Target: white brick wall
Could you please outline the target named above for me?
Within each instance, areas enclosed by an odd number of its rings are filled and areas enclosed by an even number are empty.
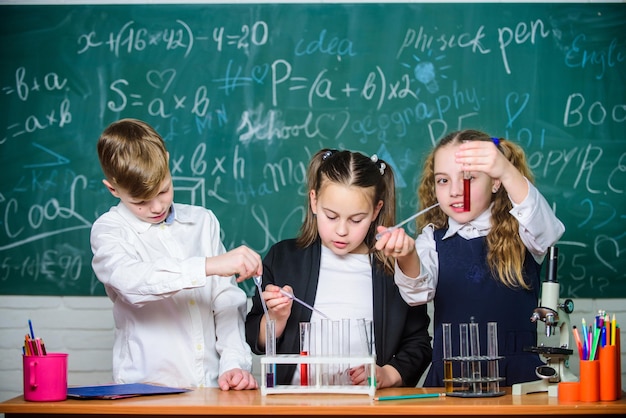
[[[105,297],[12,296],[0,296],[0,401],[19,395],[23,393],[22,378],[21,349],[25,335],[28,331],[28,318],[32,321],[36,336],[42,337],[49,352],[68,352],[68,384],[74,385],[102,384],[111,382],[111,369],[112,365],[111,350],[113,343],[113,330],[112,305],[109,299]]]
[[[25,335],[28,331],[28,319],[32,320],[36,336],[43,338],[49,351],[68,353],[68,385],[84,385],[105,384],[111,382],[111,348],[113,344],[113,330],[112,305],[108,298],[102,297],[15,296],[0,296],[0,402],[23,394],[22,378],[21,349]],[[616,313],[618,321],[626,322],[626,302],[622,299],[574,299],[575,309],[571,317],[571,324],[580,327],[583,316],[589,322],[600,308],[612,313]],[[571,362],[571,370],[578,375],[578,362],[574,355]],[[622,386],[626,388],[626,371],[623,366]],[[626,350],[622,348],[622,365],[626,365]],[[257,361],[255,371],[259,370]]]

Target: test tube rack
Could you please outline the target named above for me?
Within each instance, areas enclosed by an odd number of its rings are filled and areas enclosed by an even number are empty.
[[[376,390],[375,372],[376,366],[375,356],[343,357],[315,356],[303,356],[292,354],[283,354],[274,356],[264,356],[260,358],[261,370],[261,395],[264,396],[274,394],[294,394],[317,393],[350,394],[369,395],[370,399],[374,397]],[[265,377],[272,367],[277,364],[308,364],[313,371],[316,378],[306,386],[296,385],[275,385],[272,387],[268,387]],[[320,377],[322,372],[323,366],[338,365],[345,365],[348,364],[365,364],[368,368],[370,373],[367,385],[334,384],[330,385],[321,383]]]
[[[476,378],[469,376],[464,376],[448,378],[443,379],[444,383],[452,383],[452,391],[446,391],[446,396],[461,397],[495,397],[504,395],[506,391],[501,391],[499,383],[505,380],[505,377],[493,376],[481,376],[482,377]],[[492,361],[497,363],[505,357],[501,356],[455,356],[443,359],[444,362],[448,361],[461,364],[461,368],[466,367],[469,369],[473,366],[480,367],[481,363],[486,363],[487,368]],[[498,366],[495,370],[499,370]]]

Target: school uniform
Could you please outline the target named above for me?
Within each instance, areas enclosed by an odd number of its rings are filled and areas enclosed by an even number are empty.
[[[459,355],[459,323],[469,323],[472,317],[479,324],[480,334],[481,354],[486,354],[487,342],[486,336],[487,322],[498,322],[498,354],[506,357],[499,362],[500,376],[507,377],[503,385],[508,386],[521,382],[538,380],[534,369],[542,363],[538,355],[524,350],[537,344],[537,325],[529,320],[534,309],[538,306],[541,282],[541,264],[549,247],[555,244],[563,234],[565,229],[537,188],[527,180],[530,193],[520,204],[513,203],[509,214],[518,220],[520,237],[526,248],[526,253],[523,271],[525,280],[530,286],[530,290],[511,289],[492,276],[486,260],[487,253],[486,238],[491,229],[491,206],[474,220],[461,225],[450,217],[446,229],[435,230],[433,225],[427,225],[416,239],[416,250],[420,258],[420,275],[416,278],[407,277],[396,265],[394,278],[404,300],[411,305],[420,305],[434,300],[434,323],[433,364],[426,378],[425,386],[443,387],[442,342],[442,323],[451,323],[453,356]]]
[[[487,322],[498,322],[498,354],[505,357],[499,361],[499,375],[507,379],[501,385],[510,386],[515,383],[538,380],[534,369],[543,363],[537,354],[523,349],[537,345],[537,324],[530,321],[530,317],[537,304],[540,286],[540,266],[529,253],[525,258],[524,275],[531,290],[511,289],[492,276],[486,261],[487,248],[485,236],[467,240],[457,235],[442,241],[445,230],[436,230],[434,234],[440,263],[438,285],[434,300],[434,328],[433,362],[423,386],[444,387],[442,328],[442,323],[451,323],[451,339],[454,355],[459,356],[459,323],[470,323],[473,319],[479,326],[480,355],[487,355]],[[482,362],[482,377],[487,374],[486,362]],[[456,370],[456,377],[460,377],[459,363],[454,363]]]
[[[113,303],[113,314],[115,321],[115,336],[113,348],[113,381],[117,383],[151,383],[179,387],[217,387],[218,377],[225,371],[237,368],[251,371],[252,355],[244,337],[244,321],[247,305],[246,293],[237,286],[234,277],[205,276],[205,258],[226,253],[220,238],[220,225],[213,212],[202,207],[172,203],[172,211],[165,222],[158,224],[147,223],[138,218],[120,202],[95,221],[91,230],[92,266],[97,278],[103,283],[107,294]]]
[[[382,266],[375,261],[370,263],[371,297],[372,315],[374,331],[376,362],[379,366],[392,365],[402,377],[402,386],[414,387],[430,363],[432,351],[428,329],[430,321],[425,305],[412,307],[404,302],[391,275],[384,272]],[[263,289],[268,283],[280,286],[289,285],[293,288],[294,294],[307,303],[317,308],[316,302],[322,257],[322,245],[320,240],[305,248],[297,247],[295,238],[276,243],[269,251],[263,261]],[[294,302],[284,332],[276,341],[277,354],[299,354],[299,322],[310,322],[312,315],[310,310]],[[264,313],[258,292],[253,296],[253,305],[246,319],[246,340],[256,354],[264,354],[264,350],[258,346],[258,338],[260,322]],[[276,380],[277,384],[291,384],[297,365],[277,365]]]

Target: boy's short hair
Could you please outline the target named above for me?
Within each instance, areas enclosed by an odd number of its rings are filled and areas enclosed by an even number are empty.
[[[109,125],[102,133],[97,144],[97,150],[100,163],[105,176],[113,187],[122,189],[135,198],[148,200],[156,196],[160,190],[163,182],[170,174],[168,156],[163,139],[151,126],[144,122],[136,119],[122,119]]]

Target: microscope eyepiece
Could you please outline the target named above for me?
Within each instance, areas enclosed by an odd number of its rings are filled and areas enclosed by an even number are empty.
[[[557,277],[558,253],[558,248],[554,246],[550,246],[548,250],[547,259],[547,269],[545,282],[553,282],[555,283],[558,282]]]

